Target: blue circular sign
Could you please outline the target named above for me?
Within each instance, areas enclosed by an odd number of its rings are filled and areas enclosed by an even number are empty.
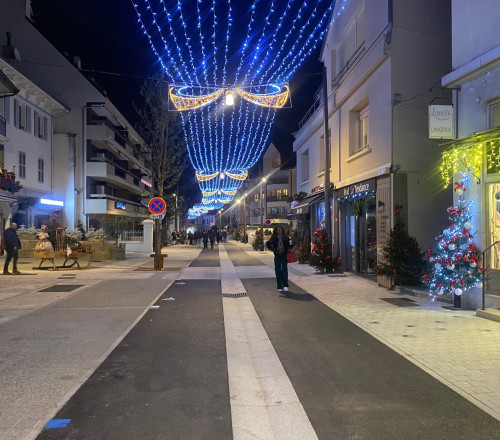
[[[162,198],[158,197],[154,197],[149,201],[148,206],[149,209],[151,213],[156,214],[160,214],[164,212],[166,208],[166,204],[164,200]]]

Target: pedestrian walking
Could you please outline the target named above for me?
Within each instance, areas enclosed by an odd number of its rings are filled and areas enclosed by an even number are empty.
[[[281,226],[276,226],[269,240],[266,245],[268,249],[274,252],[274,258],[276,279],[278,292],[288,292],[288,270],[287,266],[288,264],[286,256],[290,248],[290,239],[283,230]]]
[[[213,247],[215,239],[216,234],[214,230],[212,228],[209,232],[209,238],[211,245],[211,249],[213,249]]]
[[[195,238],[197,247],[199,248],[201,247],[202,237],[201,231],[197,229],[195,232]]]
[[[21,243],[17,235],[17,223],[11,223],[11,226],[4,231],[4,236],[5,250],[7,254],[4,266],[3,275],[9,275],[11,274],[8,270],[9,265],[11,260],[13,261],[13,269],[12,274],[21,274],[20,273],[17,268],[18,255],[18,251],[21,247]]]
[[[208,245],[209,236],[207,231],[203,231],[202,235],[203,245],[203,249],[208,249],[207,245]]]
[[[216,237],[217,243],[217,247],[220,244],[221,240],[221,234],[220,230],[217,230]]]
[[[226,230],[225,229],[222,233],[222,239],[225,244],[227,241],[227,235],[228,235]]]
[[[173,244],[176,244],[177,238],[176,230],[175,232],[174,230],[171,234]]]
[[[189,245],[192,245],[193,243],[193,237],[194,237],[192,232],[190,231],[188,234]]]

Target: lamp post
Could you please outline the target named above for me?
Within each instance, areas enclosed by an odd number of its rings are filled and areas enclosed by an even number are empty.
[[[219,211],[219,229],[223,230],[222,229],[222,213],[223,209],[222,207]]]
[[[266,181],[266,177],[263,177],[260,186],[260,225],[262,236],[262,252],[264,249],[264,234],[263,230],[264,222],[264,209],[265,205],[263,205],[263,187]]]
[[[178,197],[177,193],[173,194],[173,195],[175,198],[175,226],[177,234],[179,233],[179,218],[177,210],[178,208]]]

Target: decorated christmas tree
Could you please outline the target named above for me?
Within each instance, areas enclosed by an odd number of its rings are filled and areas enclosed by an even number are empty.
[[[471,201],[464,200],[463,194],[470,187],[471,175],[467,173],[461,173],[462,177],[459,182],[455,183],[454,191],[459,197],[457,205],[448,208],[449,220],[449,226],[436,238],[437,244],[433,250],[429,249],[429,260],[433,266],[432,273],[426,279],[431,295],[453,294],[458,297],[465,291],[478,285],[481,281],[483,267],[479,265],[479,251],[473,240],[475,235],[472,231],[472,217],[470,211]]]
[[[395,209],[395,224],[391,231],[388,241],[382,252],[382,261],[377,267],[377,275],[385,276],[391,280],[395,285],[420,285],[424,274],[425,266],[424,256],[416,239],[408,234],[407,225],[406,220],[402,212],[402,206],[396,204]]]
[[[333,257],[333,245],[328,243],[328,235],[325,229],[317,229],[314,235],[315,239],[313,243],[313,247],[310,259],[309,260],[309,264],[322,273],[324,272],[331,273],[340,265],[340,257],[336,258]]]
[[[308,238],[304,238],[303,240],[299,241],[298,248],[298,260],[299,264],[304,264],[308,262],[311,257],[311,244]]]
[[[259,228],[255,233],[255,237],[252,243],[252,246],[254,250],[259,251],[263,251],[264,249],[263,231]]]

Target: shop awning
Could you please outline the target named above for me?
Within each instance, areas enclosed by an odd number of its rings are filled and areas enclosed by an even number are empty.
[[[300,201],[299,201],[297,205],[292,207],[292,218],[295,216],[309,213],[309,208],[311,203],[320,199],[320,198],[324,198],[324,191],[320,191],[322,192],[315,193],[312,195],[306,197]]]

